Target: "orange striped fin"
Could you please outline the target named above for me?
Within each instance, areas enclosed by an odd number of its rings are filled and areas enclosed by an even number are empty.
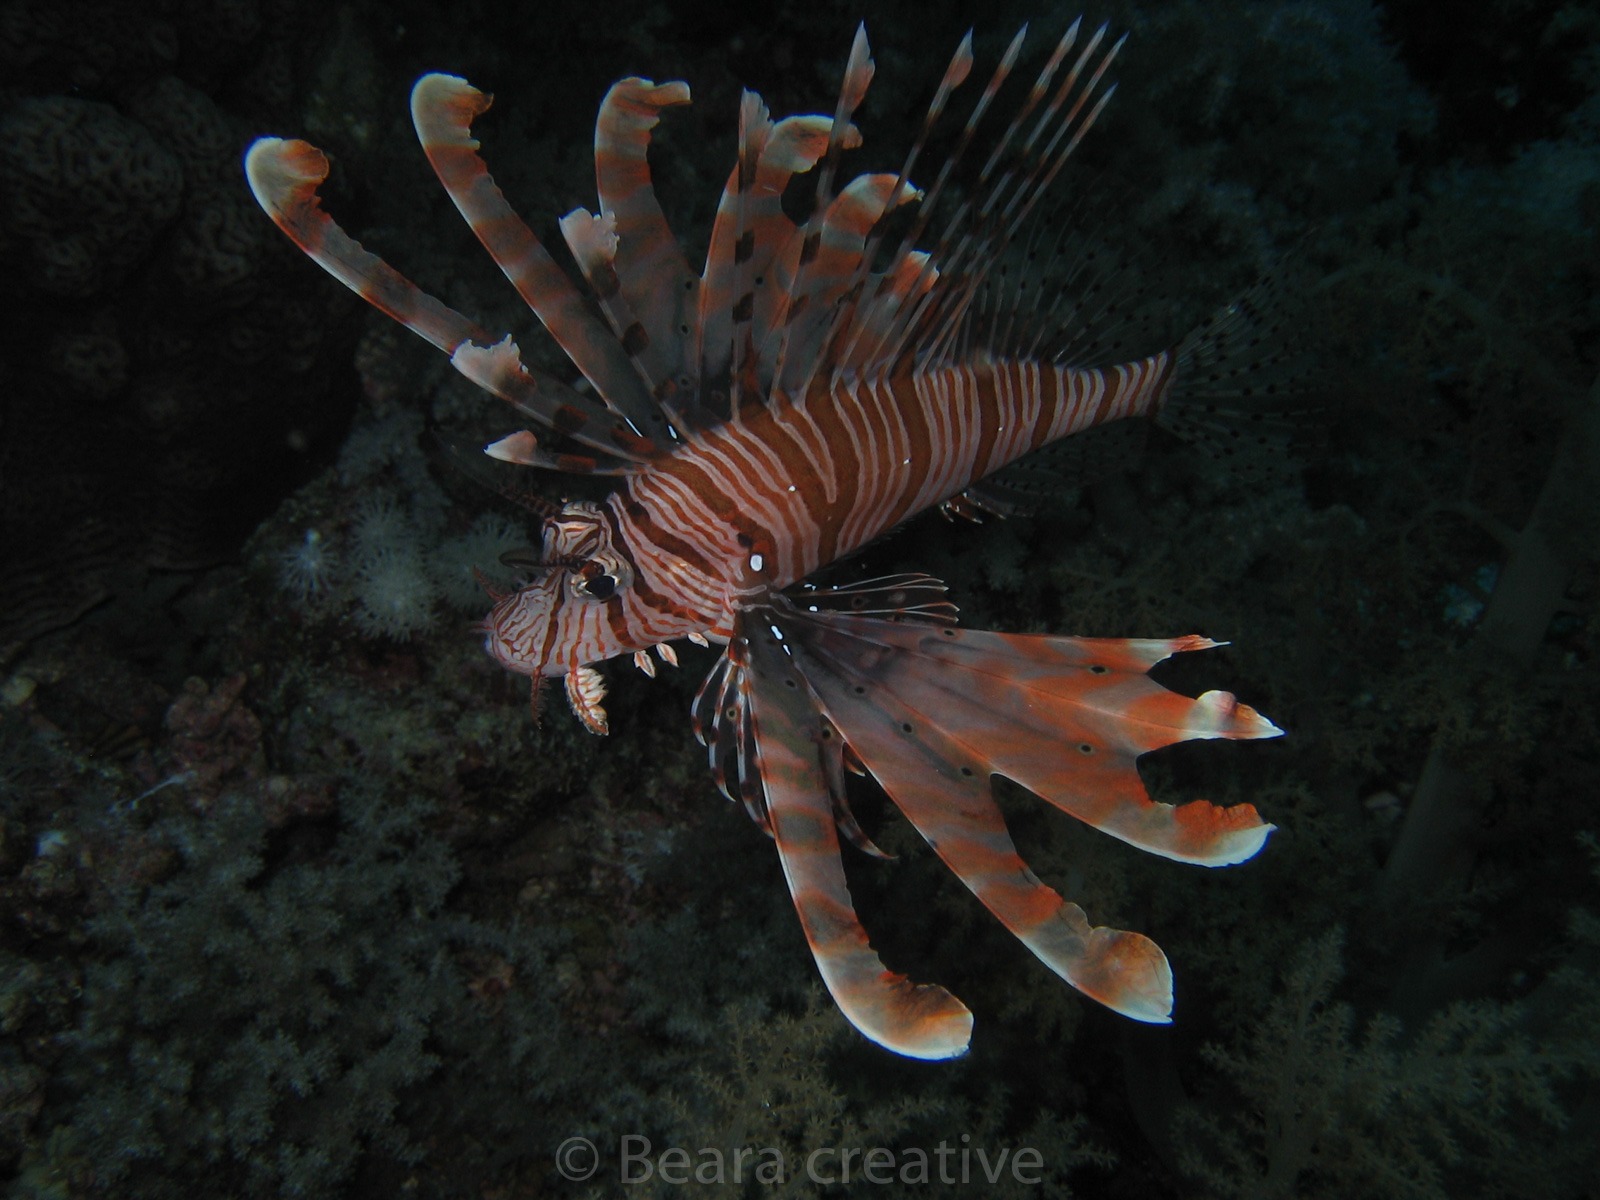
[[[560,455],[569,470],[616,472],[653,454],[653,447],[630,431],[614,429],[617,419],[552,376],[526,368],[509,337],[497,343],[477,324],[425,292],[349,236],[322,210],[318,190],[330,170],[325,154],[304,141],[261,137],[250,146],[245,158],[246,176],[259,205],[312,260],[364,299],[451,356],[457,370],[541,424],[553,428],[598,452],[594,457]]]
[[[696,332],[698,279],[694,276],[664,216],[654,192],[647,157],[651,134],[664,108],[690,102],[689,86],[681,82],[656,83],[633,76],[613,84],[602,101],[596,123],[595,162],[600,211],[615,216],[618,245],[615,264],[623,298],[643,323],[644,342],[637,353],[654,385],[668,385],[690,395],[698,384],[691,353],[699,340]]]
[[[749,672],[755,682],[748,695],[762,787],[772,832],[795,906],[823,980],[845,1016],[867,1037],[895,1052],[920,1059],[946,1059],[966,1052],[972,1024],[971,1011],[941,986],[915,983],[886,969],[868,940],[853,907],[842,864],[828,779],[821,764],[828,740],[838,737],[820,716],[795,665],[758,618],[746,625],[756,633],[729,644],[730,657],[748,655]]]
[[[729,399],[719,416],[737,417],[740,397],[735,393],[748,353],[750,307],[735,300],[748,294],[751,284],[750,261],[754,251],[754,235],[751,231],[751,195],[759,176],[760,160],[774,129],[767,107],[759,95],[746,89],[741,95],[737,160],[722,193],[712,231],[698,297],[699,345],[690,352],[701,365],[702,377],[714,389],[722,387],[721,377],[725,371],[730,376]]]
[[[1159,946],[1139,933],[1091,925],[1085,913],[1039,880],[1020,857],[993,797],[992,775],[1005,775],[1104,831],[1168,857],[1217,866],[1255,854],[1271,830],[1248,804],[1222,810],[1201,800],[1177,807],[1151,802],[1138,778],[1134,760],[1147,751],[1190,738],[1260,738],[1282,732],[1224,692],[1189,699],[1148,680],[1147,669],[1170,655],[1215,645],[1200,636],[1168,640],[1072,639],[959,630],[942,582],[923,575],[899,575],[837,588],[805,588],[741,612],[726,654],[695,699],[695,728],[727,793],[737,790],[777,843],[791,892],[824,981],[849,1019],[873,1041],[915,1057],[948,1057],[965,1049],[971,1014],[943,989],[916,986],[883,969],[854,913],[839,858],[839,832],[860,833],[844,802],[844,771],[858,766],[871,774],[956,875],[1041,961],[1084,994],[1137,1021],[1168,1023],[1172,1007],[1172,972]]]
[[[558,225],[586,281],[595,295],[624,353],[628,355],[640,379],[650,383],[650,367],[642,357],[649,344],[643,325],[621,292],[615,261],[619,241],[613,214],[597,216],[580,207],[560,219]],[[694,398],[691,390],[670,384],[652,388],[655,400],[676,432],[693,424],[692,408],[685,408]],[[672,435],[654,415],[652,421],[659,437],[666,442]]]
[[[854,648],[829,638],[826,651],[809,631],[801,634],[794,655],[822,705],[871,774],[955,874],[1004,925],[1046,965],[1082,993],[1133,1019],[1160,1024],[1170,1020],[1173,980],[1165,957],[1154,943],[1138,933],[1091,926],[1083,911],[1040,881],[1020,857],[994,800],[985,753],[908,705],[879,679],[882,649],[858,640]]]
[[[873,696],[892,696],[922,738],[934,731],[968,749],[982,779],[993,773],[1008,777],[1080,820],[1144,850],[1177,860],[1210,866],[1232,865],[1256,854],[1272,829],[1249,803],[1223,808],[1200,799],[1178,806],[1151,801],[1133,764],[1139,755],[1180,741],[1211,738],[1252,739],[1280,736],[1283,731],[1226,692],[1213,691],[1194,699],[1169,691],[1145,676],[1150,666],[1173,654],[1216,645],[1198,636],[1171,640],[1082,639],[944,628],[933,632],[901,624],[841,615],[805,630],[805,644],[842,672],[862,674],[860,663],[870,661]],[[833,713],[854,748],[871,765],[869,748],[857,742],[853,726]]]
[[[893,332],[902,311],[917,305],[938,282],[940,272],[930,264],[930,256],[924,251],[913,251],[903,255],[889,270],[874,278],[871,299],[852,310],[842,338],[843,350],[829,354],[837,370],[864,373],[876,366],[889,366],[889,359],[883,352],[886,343]]]
[[[472,321],[419,288],[344,232],[321,207],[318,189],[329,173],[329,162],[321,150],[304,141],[265,137],[252,142],[245,159],[246,176],[256,200],[278,227],[321,267],[362,298],[448,354],[470,340],[485,346],[493,339]]]
[[[632,427],[552,377],[532,374],[522,361],[515,343],[509,335],[487,348],[468,341],[457,348],[450,361],[457,371],[486,391],[506,401],[537,422],[602,453],[586,457],[544,450],[527,430],[494,443],[489,453],[503,461],[573,473],[621,474],[656,454],[656,445],[633,431]]]
[[[479,142],[471,136],[471,122],[489,108],[492,98],[459,78],[434,72],[419,79],[411,92],[411,111],[418,136],[433,169],[469,226],[522,297],[580,371],[588,378],[608,407],[628,418],[643,435],[664,438],[664,419],[647,386],[612,332],[593,316],[571,281],[505,199],[478,153]]]
[[[741,803],[756,824],[770,836],[773,832],[761,781],[750,702],[751,677],[740,659],[725,654],[704,681],[692,705],[693,728],[697,741],[708,750],[709,767],[719,791],[731,801]],[[849,806],[845,778],[845,741],[830,728],[818,738],[820,764],[833,802],[834,819],[841,833],[862,852],[881,859],[891,858],[862,831]],[[946,601],[941,606],[953,609]]]
[[[787,288],[774,269],[776,257],[785,252],[797,262],[800,245],[792,240],[798,227],[782,210],[782,196],[792,177],[810,171],[827,151],[832,123],[828,117],[811,115],[784,118],[773,125],[757,155],[754,174],[744,195],[742,229],[722,216],[730,202],[729,189],[737,193],[740,184],[737,168],[725,189],[706,264],[706,283],[700,298],[702,371],[705,379],[714,379],[731,370],[736,355],[748,344],[760,346],[787,308]],[[843,147],[852,149],[861,143],[860,133],[852,127],[843,132]],[[734,326],[745,322],[748,332],[739,337]],[[770,368],[761,379],[770,385]]]
[[[803,278],[792,290],[784,334],[790,341],[789,370],[781,377],[773,378],[773,383],[788,394],[803,395],[818,366],[823,346],[841,302],[845,299],[864,257],[868,238],[876,222],[889,210],[919,198],[922,194],[892,174],[874,174],[855,177],[830,204],[821,222],[809,261],[803,264]],[[763,376],[774,373],[763,364]]]

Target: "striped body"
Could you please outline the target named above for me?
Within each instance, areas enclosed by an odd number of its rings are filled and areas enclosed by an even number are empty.
[[[963,492],[970,485],[1048,442],[1112,420],[1153,415],[1172,363],[1166,353],[1109,370],[1080,370],[1036,362],[1002,362],[854,381],[829,389],[817,386],[803,404],[779,400],[693,438],[647,472],[636,473],[610,502],[640,575],[649,576],[657,554],[689,562],[704,583],[693,592],[708,627],[725,633],[740,591],[760,587],[784,588],[872,541],[897,524]],[[762,570],[750,570],[751,554],[762,555]]]
[[[1134,767],[1139,755],[1186,739],[1274,737],[1282,731],[1224,691],[1182,697],[1146,676],[1166,656],[1213,646],[1206,638],[1114,641],[960,630],[943,584],[920,574],[784,592],[931,506],[983,507],[982,480],[1047,443],[1116,421],[1155,420],[1205,436],[1227,432],[1228,417],[1196,391],[1194,378],[1233,379],[1227,350],[1253,310],[1240,303],[1176,346],[1107,367],[1039,348],[1092,345],[1070,319],[1107,301],[1087,278],[1080,303],[1059,306],[1028,273],[995,270],[1112,92],[1104,27],[1079,48],[1074,21],[993,143],[952,217],[929,225],[954,164],[974,141],[1024,42],[1019,32],[974,104],[953,155],[925,194],[910,179],[924,144],[973,64],[970,36],[955,51],[902,168],[833,185],[840,154],[862,142],[851,120],[874,74],[863,29],[857,32],[833,114],[772,119],[753,92],[740,101],[738,158],[721,195],[703,271],[692,272],[654,196],[647,151],[662,110],[689,102],[686,84],[623,78],[603,99],[594,139],[599,212],[569,212],[559,227],[592,297],[580,292],[494,185],[470,131],[490,97],[451,75],[425,75],[412,90],[412,118],[429,161],[463,218],[591,387],[586,392],[528,365],[511,337],[498,340],[359,246],[319,206],[328,160],[308,143],[263,137],[248,151],[245,170],[257,199],[282,230],[336,278],[449,355],[458,372],[516,409],[528,424],[487,447],[492,458],[543,471],[614,475],[619,484],[602,502],[523,500],[540,520],[539,558],[522,586],[500,595],[481,627],[490,656],[534,681],[560,676],[574,713],[595,734],[608,731],[598,663],[626,653],[647,674],[676,661],[675,638],[725,646],[693,703],[694,726],[717,784],[772,837],[819,972],[843,1012],[863,1034],[898,1053],[936,1060],[965,1051],[973,1016],[950,992],[887,971],[854,913],[840,856],[841,839],[880,854],[850,812],[847,772],[869,773],[978,899],[1049,968],[1087,995],[1140,1022],[1170,1020],[1172,978],[1162,951],[1144,935],[1100,926],[1031,873],[1012,843],[991,788],[1002,774],[1096,830],[1177,861],[1220,867],[1251,857],[1271,832],[1252,807],[1151,801]],[[782,203],[792,177],[817,169],[814,211],[797,222]],[[898,246],[888,245],[885,217],[908,207]]]

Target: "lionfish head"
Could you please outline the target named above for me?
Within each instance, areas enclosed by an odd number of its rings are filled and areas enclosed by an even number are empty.
[[[506,668],[533,677],[563,675],[629,648],[613,644],[612,624],[604,618],[605,605],[625,595],[633,580],[633,567],[617,547],[601,506],[585,501],[568,502],[544,521],[542,557],[533,564],[536,577],[511,593],[498,595],[494,607],[480,624],[488,653]]]

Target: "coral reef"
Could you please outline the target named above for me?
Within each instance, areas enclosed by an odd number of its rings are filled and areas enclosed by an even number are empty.
[[[1413,1032],[1385,1013],[1372,1017],[1360,1030],[1354,1006],[1332,999],[1341,975],[1340,938],[1336,931],[1307,945],[1287,969],[1283,990],[1241,1045],[1208,1047],[1204,1056],[1234,1081],[1245,1097],[1244,1120],[1230,1125],[1199,1109],[1188,1113],[1186,1168],[1215,1195],[1231,1197],[1404,1196],[1443,1200],[1468,1187],[1498,1195],[1536,1197],[1576,1194],[1593,1154],[1564,1138],[1568,1120],[1562,1083],[1600,1066],[1591,1024],[1599,1013],[1590,977],[1552,975],[1547,996],[1520,1001],[1465,1000],[1446,1006]],[[1534,1159],[1522,1152],[1533,1141],[1547,1148]]]
[[[0,585],[0,661],[10,660],[34,636],[72,620],[112,595],[128,596],[152,570],[186,569],[230,557],[251,528],[338,443],[354,402],[349,301],[309,273],[260,227],[256,210],[238,184],[238,157],[251,132],[282,111],[294,92],[275,77],[314,22],[308,5],[273,4],[269,21],[254,0],[141,6],[13,0],[0,17],[0,305],[8,315],[0,340],[4,385],[0,398],[0,523],[8,568]]]

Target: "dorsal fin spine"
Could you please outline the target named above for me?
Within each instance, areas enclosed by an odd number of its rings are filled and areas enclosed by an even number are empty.
[[[853,127],[849,119],[864,98],[875,70],[863,22],[858,26],[847,63],[818,180],[816,200],[810,216],[798,232],[801,248],[800,262],[788,288],[789,308],[800,291],[800,283],[807,273],[805,247],[811,239],[820,235],[820,227],[832,198],[831,189],[840,151]],[[790,343],[790,327],[786,321],[781,333],[772,375],[775,380],[783,377]],[[804,396],[803,387],[797,394]]]
[[[883,278],[886,282],[896,277],[899,266],[914,252],[918,239],[927,226],[953,170],[967,149],[985,112],[1016,63],[1029,28],[1025,23],[1014,35],[962,130],[957,146],[944,163],[922,201],[920,211],[902,235]],[[905,331],[915,327],[914,315],[923,309],[931,288],[931,279],[938,274],[938,252],[924,256],[915,282],[907,291],[913,302],[902,305],[884,330],[874,332],[876,344],[864,361],[888,364],[898,356],[898,343],[903,342]],[[956,50],[913,150],[918,154],[951,91],[966,80],[972,65],[970,30]],[[863,257],[868,267],[877,250],[875,243]],[[861,362],[861,358],[847,350],[844,358]],[[1066,38],[1075,36],[1076,20]],[[914,155],[908,159],[907,172],[914,161]],[[896,347],[886,354],[885,347]]]
[[[686,351],[695,341],[693,325],[698,318],[696,296],[700,280],[690,269],[655,196],[648,160],[648,147],[664,109],[690,103],[690,88],[680,80],[657,84],[649,80],[631,76],[611,85],[596,116],[594,151],[596,185],[600,212],[614,216],[619,240],[615,263],[624,298],[644,322],[650,343],[643,357],[653,383],[671,382],[678,387],[686,375],[692,388],[696,366]],[[691,326],[687,335],[680,331],[680,325]]]
[[[819,174],[816,205],[812,215],[824,210],[833,198],[832,184],[847,131],[854,113],[864,98],[875,71],[875,65],[871,57],[864,23],[860,23],[856,32],[848,59],[830,132],[828,147]]]
[[[574,456],[582,471],[623,472],[627,462],[642,462],[655,454],[655,448],[594,399],[578,395],[558,379],[525,365],[508,335],[498,343],[478,325],[427,293],[353,239],[321,207],[318,189],[330,169],[326,155],[303,141],[260,137],[246,152],[246,177],[264,212],[321,267],[370,303],[451,356],[453,365],[465,375],[484,374],[484,387],[535,421],[593,449],[596,457]]]
[[[735,235],[732,252],[733,286],[729,299],[730,360],[729,419],[739,422],[747,365],[755,355],[753,340],[753,304],[751,266],[754,246],[745,246],[749,215],[749,192],[755,183],[760,155],[771,134],[771,125],[759,96],[747,92],[741,99],[739,122],[739,158],[736,166],[737,182],[735,201]],[[751,296],[748,313],[739,319],[745,296]]]
[[[793,394],[806,396],[819,369],[832,361],[827,354],[829,332],[836,316],[849,302],[851,281],[864,255],[867,238],[884,214],[919,195],[914,189],[896,191],[898,176],[886,174],[857,175],[832,201],[818,231],[799,302],[789,312],[790,372],[772,381]]]
[[[1060,121],[1046,146],[1035,158],[1033,170],[1022,178],[1016,192],[1001,214],[1001,218],[1013,232],[1047,188],[1117,89],[1113,82],[1101,93],[1092,110],[1076,127],[1065,149],[1056,155],[1055,150],[1098,86],[1126,40],[1124,34],[1106,53],[1082,89],[1072,107]],[[1067,88],[1076,83],[1087,56],[1101,41],[1107,27],[1102,25],[1062,86]],[[1029,154],[1041,129],[1036,129],[1023,148],[1023,154]],[[1062,93],[1045,116],[1053,116],[1066,96]],[[1018,203],[1023,203],[1022,212],[1015,211]]]
[[[1036,79],[1024,104],[1020,107],[1009,128],[997,144],[980,172],[980,178],[987,179],[1002,158],[1016,132],[1048,92],[1049,85],[1065,56],[1076,41],[1082,17],[1075,19],[1062,36]]]
[[[862,295],[883,234],[875,229],[869,237],[847,291],[853,298],[836,316],[824,340],[825,360],[834,364],[830,386],[837,386],[846,363],[854,361],[862,339],[869,331],[869,323],[854,319],[863,308]],[[911,175],[933,129],[942,115],[953,92],[966,81],[973,65],[972,32],[970,28],[963,37],[951,59],[898,174],[894,196],[909,186]],[[892,283],[896,269],[910,251],[902,241],[866,302],[867,308]],[[841,347],[836,341],[853,326],[850,341]]]
[[[731,230],[738,215],[731,210],[734,199],[725,187],[724,202],[728,212],[720,211],[708,256],[707,279],[715,284],[703,294],[701,313],[705,328],[701,353],[701,378],[711,387],[731,371],[733,309],[750,296],[750,317],[742,382],[773,352],[767,343],[770,332],[782,323],[788,299],[786,259],[795,257],[795,223],[783,212],[781,198],[789,179],[812,168],[825,154],[831,122],[823,116],[791,116],[772,124],[756,157],[755,176],[746,195],[743,232],[738,235],[748,253],[741,265],[745,282],[742,287],[729,281],[728,272],[737,247]],[[847,148],[855,144],[860,136],[852,129],[845,132]],[[729,186],[737,193],[737,174],[731,174]]]
[[[637,429],[643,427],[654,408],[648,388],[640,382],[607,327],[593,315],[570,280],[506,200],[478,152],[480,143],[470,133],[474,120],[488,110],[493,98],[457,77],[436,73],[419,78],[410,95],[413,123],[432,168],[464,219],[524,300],[572,360],[596,388],[606,406],[630,419]]]
[[[932,258],[954,281],[926,303],[904,329],[903,342],[915,340],[918,365],[936,364],[946,354],[989,264],[1004,250],[1109,100],[1116,86],[1107,86],[1085,116],[1083,107],[1094,97],[1110,65],[1126,39],[1125,35],[1106,51],[1085,81],[1083,72],[1103,42],[1107,27],[1102,25],[1088,41],[1019,150],[1023,162],[1000,172],[980,202],[965,202],[947,225]],[[1041,149],[1036,149],[1046,130],[1053,130]],[[1069,98],[1075,97],[1064,115],[1059,115]],[[1003,197],[1007,202],[995,212]]]
[[[653,394],[672,427],[683,428],[686,423],[685,414],[678,408],[669,390],[656,394],[656,382],[642,356],[649,345],[649,334],[622,292],[615,261],[618,243],[614,214],[595,215],[580,206],[559,219],[558,226],[584,278],[599,304],[620,346],[632,364],[639,381]],[[658,430],[665,441],[670,439],[665,430]]]
[[[942,166],[933,184],[928,190],[921,209],[902,238],[895,257],[896,262],[916,245],[927,226],[950,177],[967,150],[983,117],[1003,84],[1010,74],[1022,49],[1028,28],[1025,24],[1013,37],[963,128],[955,148]],[[926,308],[932,293],[921,287],[920,281],[913,291],[920,293],[916,303],[905,306],[882,339],[883,350],[874,355],[874,360],[891,362],[896,359],[910,334],[920,323],[920,315]],[[947,226],[945,234],[923,264],[921,275],[925,276],[931,270],[944,270],[944,250],[952,227],[962,221],[970,204],[963,204]],[[1063,40],[1068,42],[1076,36],[1076,20]]]

